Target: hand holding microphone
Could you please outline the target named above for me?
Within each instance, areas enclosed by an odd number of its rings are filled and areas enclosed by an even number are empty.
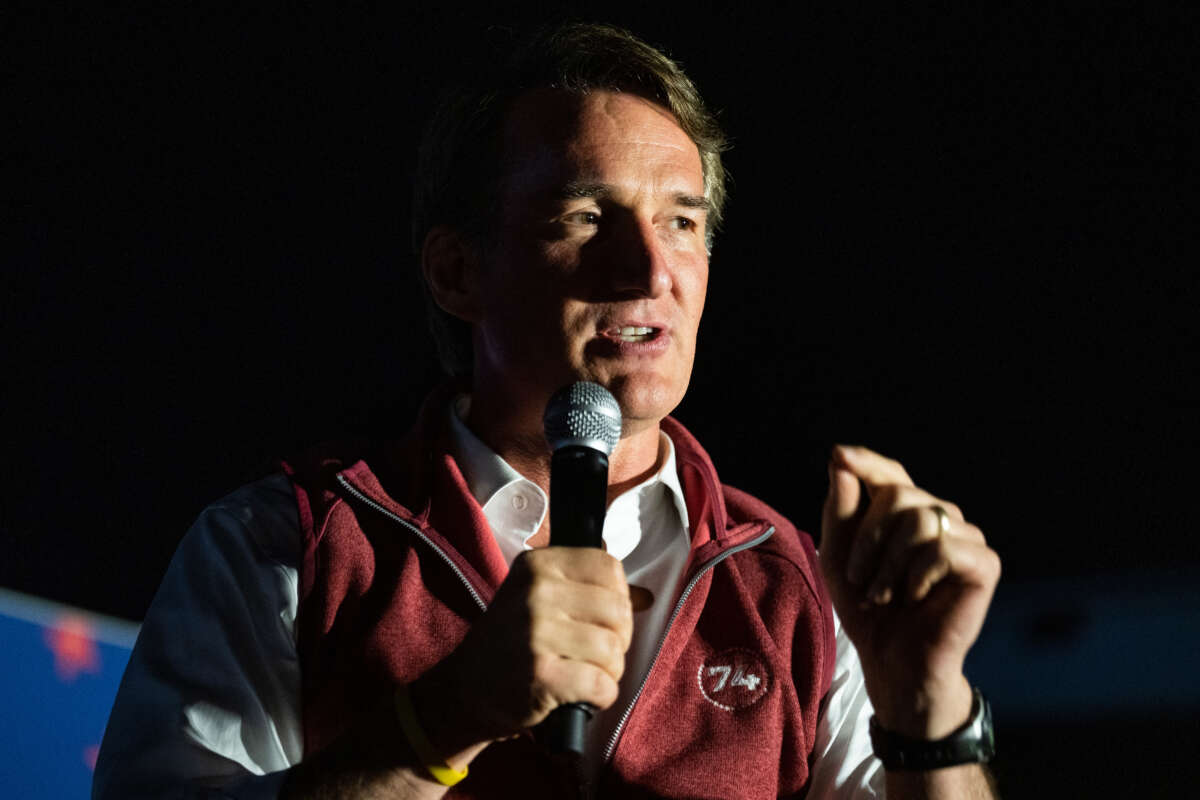
[[[544,416],[545,435],[552,452],[550,490],[551,545],[578,548],[601,548],[604,519],[607,505],[608,457],[619,440],[621,429],[620,407],[612,394],[599,384],[581,381],[566,386],[551,397]],[[553,750],[583,754],[586,726],[595,711],[589,703],[577,702],[564,705],[552,713],[546,723],[550,745]]]
[[[605,708],[615,702],[633,632],[632,608],[622,563],[600,549],[607,494],[607,457],[619,438],[621,423],[619,407],[608,391],[596,384],[576,383],[554,394],[545,415],[547,437],[553,451],[551,471],[551,546],[520,554],[488,609],[455,651],[419,680],[422,691],[446,700],[432,705],[450,713],[427,722],[450,753],[466,745],[505,738],[546,721],[552,749],[581,753],[590,708]]]

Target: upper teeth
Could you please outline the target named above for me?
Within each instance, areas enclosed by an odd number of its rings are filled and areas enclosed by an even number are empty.
[[[631,336],[648,334],[653,332],[653,328],[649,327],[636,326],[628,326],[620,328],[619,332],[621,336]]]

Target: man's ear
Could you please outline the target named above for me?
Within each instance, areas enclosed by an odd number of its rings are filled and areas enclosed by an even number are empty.
[[[479,258],[476,251],[459,232],[449,226],[439,225],[429,231],[424,240],[421,253],[421,267],[426,283],[435,302],[448,313],[467,322],[477,322],[480,315],[480,302]]]

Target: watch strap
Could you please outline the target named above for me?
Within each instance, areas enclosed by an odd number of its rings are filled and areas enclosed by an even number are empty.
[[[974,688],[971,715],[965,724],[947,736],[937,740],[914,739],[882,728],[875,716],[871,717],[869,730],[874,752],[888,770],[929,770],[971,763],[986,763],[993,758],[995,751],[994,735],[990,706],[979,690]]]

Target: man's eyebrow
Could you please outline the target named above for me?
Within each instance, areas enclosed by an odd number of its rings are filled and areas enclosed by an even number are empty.
[[[607,197],[613,194],[613,188],[610,184],[595,182],[572,181],[565,184],[554,193],[560,200],[583,199],[599,199]],[[706,197],[681,193],[675,195],[673,199],[676,204],[685,207],[708,211],[711,207],[711,203]]]
[[[606,197],[612,194],[612,185],[603,183],[579,181],[570,181],[558,189],[555,193],[559,199],[582,199]]]
[[[680,194],[675,196],[675,200],[676,204],[686,207],[707,211],[711,209],[711,204],[709,200],[702,196]]]

